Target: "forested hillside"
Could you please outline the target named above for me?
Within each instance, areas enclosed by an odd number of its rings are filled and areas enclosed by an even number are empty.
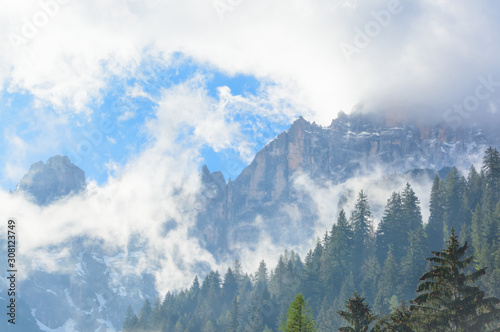
[[[276,266],[269,268],[263,260],[257,270],[250,274],[242,270],[238,260],[223,275],[218,271],[211,271],[204,280],[195,279],[190,288],[176,293],[167,293],[164,298],[151,301],[147,298],[140,312],[134,313],[130,307],[123,327],[125,331],[278,331],[281,325],[287,331],[285,322],[293,301],[296,308],[310,308],[310,314],[319,331],[335,331],[348,323],[337,313],[341,310],[344,317],[358,306],[368,305],[372,314],[382,320],[419,312],[419,303],[425,303],[421,295],[426,286],[419,286],[419,279],[424,275],[421,282],[440,277],[432,271],[443,270],[431,268],[448,257],[464,271],[464,284],[473,284],[485,292],[486,297],[500,297],[500,154],[496,149],[490,148],[486,151],[482,169],[471,168],[466,176],[453,167],[445,179],[435,178],[430,196],[430,216],[428,221],[423,222],[419,199],[409,184],[388,198],[383,217],[376,228],[370,208],[370,198],[361,190],[353,211],[341,211],[331,227],[303,259],[294,251],[286,251],[280,256]],[[475,287],[473,292],[469,294],[476,302],[484,298]],[[434,259],[426,260],[433,251],[440,252],[445,249],[446,255],[437,253]],[[409,311],[402,303],[416,299]],[[399,331],[412,331],[411,327],[394,328]],[[452,330],[441,326],[435,330]],[[404,319],[394,319],[400,322],[404,326]],[[469,289],[460,286],[464,293]],[[373,317],[371,326],[376,325]]]

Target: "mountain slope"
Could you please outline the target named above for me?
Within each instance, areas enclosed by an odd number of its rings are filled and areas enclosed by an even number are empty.
[[[306,174],[318,182],[330,181],[335,184],[383,168],[384,174],[403,173],[416,169],[428,169],[439,170],[445,167],[454,166],[468,168],[473,163],[479,161],[485,148],[489,145],[497,145],[499,139],[495,135],[486,133],[477,128],[462,128],[455,130],[444,125],[424,126],[411,123],[403,123],[391,124],[386,118],[363,114],[347,115],[341,112],[337,119],[333,120],[330,126],[322,127],[307,121],[301,117],[292,124],[289,130],[280,134],[257,153],[253,161],[234,181],[230,181],[224,186],[220,172],[210,173],[205,166],[202,171],[202,180],[204,184],[203,200],[208,208],[198,217],[198,226],[205,240],[207,247],[214,252],[219,252],[235,241],[231,230],[235,225],[250,223],[259,215],[265,216],[269,223],[279,225],[286,221],[287,216],[280,209],[283,205],[295,204],[302,213],[302,218],[307,226],[307,221],[316,217],[302,195],[294,190],[293,179],[298,174]],[[244,233],[252,232],[249,228]],[[245,235],[251,240],[253,236]]]

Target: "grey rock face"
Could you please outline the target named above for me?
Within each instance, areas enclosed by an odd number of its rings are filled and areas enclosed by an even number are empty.
[[[315,211],[308,211],[307,198],[295,194],[292,184],[294,175],[298,172],[303,172],[315,180],[322,182],[328,180],[334,183],[340,183],[354,176],[367,174],[380,165],[386,174],[397,173],[402,174],[415,169],[439,170],[451,166],[463,166],[467,168],[475,161],[481,159],[484,148],[489,145],[498,146],[498,137],[474,128],[463,128],[455,130],[442,125],[419,125],[412,123],[390,123],[390,120],[378,116],[357,114],[351,115],[340,113],[337,119],[333,120],[330,126],[322,127],[307,121],[301,117],[292,124],[288,131],[282,133],[258,152],[250,165],[233,181],[224,186],[221,177],[218,173],[211,173],[204,167],[202,171],[203,194],[204,200],[208,202],[206,211],[202,211],[199,216],[198,224],[208,248],[220,250],[227,247],[235,237],[232,230],[252,221],[258,215],[264,216],[272,226],[269,231],[281,232],[276,225],[285,225],[288,217],[278,208],[285,203],[295,205],[301,213],[303,222],[307,226],[307,219],[315,218]],[[239,233],[252,234],[250,228]]]
[[[32,164],[28,172],[20,181],[17,187],[17,191],[25,192],[30,195],[37,204],[42,205],[47,205],[62,197],[66,196],[73,193],[78,193],[85,189],[86,183],[85,172],[75,165],[65,156],[55,156],[48,159],[45,165],[42,161]]]

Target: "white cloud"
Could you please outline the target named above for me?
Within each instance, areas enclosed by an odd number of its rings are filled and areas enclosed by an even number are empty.
[[[0,81],[12,90],[27,90],[43,102],[47,102],[62,110],[89,111],[88,102],[98,100],[112,76],[129,77],[145,58],[157,58],[168,64],[173,53],[180,52],[200,62],[228,73],[246,73],[278,84],[274,92],[310,112],[310,118],[326,125],[340,108],[347,111],[360,102],[369,108],[397,105],[401,108],[422,105],[428,108],[446,107],[461,98],[478,76],[498,71],[496,61],[499,49],[496,33],[499,24],[492,13],[498,5],[482,1],[467,3],[448,0],[419,2],[401,1],[402,13],[392,16],[391,21],[351,63],[346,62],[338,44],[342,42],[352,43],[355,36],[354,27],[362,29],[373,19],[371,11],[387,10],[390,1],[348,1],[337,7],[329,1],[244,1],[220,19],[211,1],[99,1],[93,0],[83,2],[73,1],[61,6],[59,12],[17,51],[7,42],[2,50]],[[6,4],[0,17],[1,37],[6,41],[13,33],[22,34],[23,16],[29,19],[42,10],[37,1]]]
[[[195,201],[200,185],[198,171],[200,158],[199,151],[204,146],[211,146],[214,150],[225,149],[245,150],[248,139],[234,119],[235,114],[248,112],[251,104],[264,104],[255,97],[247,98],[240,96],[234,96],[226,90],[224,103],[209,96],[201,76],[196,76],[191,80],[164,90],[159,98],[154,118],[150,119],[145,126],[149,138],[147,146],[121,167],[111,160],[105,165],[111,174],[107,183],[100,185],[91,181],[83,194],[58,201],[46,207],[36,206],[20,194],[11,195],[1,190],[0,197],[7,207],[0,212],[1,219],[14,218],[19,221],[19,234],[22,234],[23,244],[19,248],[26,277],[31,268],[43,268],[50,272],[59,268],[51,260],[55,254],[50,246],[63,244],[75,237],[85,237],[104,240],[103,246],[127,252],[127,246],[132,236],[138,236],[144,243],[144,257],[136,267],[135,274],[149,268],[156,272],[159,292],[188,286],[198,270],[200,264],[223,270],[224,263],[218,264],[213,256],[201,247],[197,239],[188,234],[194,224],[197,211]],[[174,219],[178,225],[167,234],[163,231],[164,223]],[[26,143],[12,135],[13,142],[27,150]],[[58,253],[62,258],[70,252]],[[270,117],[274,110],[268,109]],[[36,262],[28,258],[35,257]],[[59,270],[64,271],[64,265]]]

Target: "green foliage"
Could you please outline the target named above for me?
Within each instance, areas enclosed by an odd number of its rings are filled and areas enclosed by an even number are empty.
[[[465,182],[465,178],[460,173],[456,167],[453,167],[449,173],[444,183],[445,187],[444,216],[444,228],[443,230],[444,234],[449,234],[452,227],[453,228],[460,231],[458,235],[460,235],[461,227],[464,221],[464,202]]]
[[[425,228],[426,233],[429,246],[430,250],[439,250],[443,247],[444,243],[444,222],[444,206],[443,202],[445,193],[444,192],[444,188],[443,182],[439,178],[437,174],[434,179],[431,191],[430,202],[430,215],[429,220]]]
[[[307,305],[302,295],[303,294],[299,294],[291,304],[287,312],[286,316],[286,320],[280,325],[280,330],[286,332],[310,332],[317,331],[316,324],[313,318],[312,311]]]
[[[364,298],[359,297],[357,293],[354,293],[354,296],[346,301],[346,311],[339,311],[338,314],[351,326],[339,328],[339,331],[346,332],[364,332],[368,330],[369,326],[372,322],[376,320],[376,316],[372,315],[368,305],[364,302]]]
[[[131,307],[127,310],[123,328],[126,332],[150,330],[155,331],[201,331],[206,330],[227,331],[277,331],[281,321],[286,320],[290,305],[300,292],[312,309],[311,316],[318,324],[319,331],[334,331],[346,324],[336,312],[345,310],[345,302],[357,290],[376,315],[383,316],[372,331],[450,330],[442,316],[435,314],[455,311],[459,314],[474,312],[480,316],[488,313],[482,302],[500,296],[500,176],[498,151],[489,148],[485,157],[485,164],[479,174],[472,166],[466,179],[453,169],[445,181],[435,177],[430,195],[430,217],[427,225],[422,225],[419,201],[409,184],[399,193],[393,193],[387,203],[376,233],[372,230],[373,218],[365,192],[360,193],[349,221],[344,210],[340,210],[337,220],[332,221],[332,227],[316,244],[303,260],[294,252],[285,250],[274,267],[269,267],[263,260],[256,271],[249,275],[243,271],[240,263],[237,259],[223,277],[216,271],[211,271],[202,278],[196,277],[189,288],[166,294],[162,302],[156,300],[152,306],[147,299],[136,316]],[[447,297],[450,280],[442,277],[422,280],[435,284],[438,302],[412,303],[412,312],[397,303],[432,292],[431,288],[416,292],[420,276],[434,272],[431,263],[439,268],[437,261],[427,263],[425,258],[430,251],[440,252],[445,245],[444,229],[460,228],[460,239],[473,245],[466,250],[474,255],[474,260],[459,258],[457,262],[465,261],[471,264],[460,268],[453,275],[457,278],[457,299]],[[480,275],[474,284],[469,282],[474,275]],[[463,308],[447,308],[452,303]],[[445,261],[445,256],[434,256]],[[469,323],[473,325],[474,318],[470,318]],[[457,243],[457,250],[463,247]],[[464,278],[463,285],[458,282]],[[484,274],[486,265],[488,273]]]
[[[383,313],[387,312],[390,308],[390,299],[394,296],[398,296],[399,292],[398,287],[400,284],[399,268],[394,257],[390,251],[388,255],[384,264],[378,286],[378,293],[374,305],[379,313]]]
[[[473,260],[473,256],[464,258],[467,247],[467,242],[461,247],[452,227],[447,249],[439,252],[433,252],[434,256],[426,259],[434,264],[431,270],[425,273],[420,279],[420,283],[417,290],[420,294],[412,302],[411,310],[419,319],[418,324],[424,329],[440,329],[458,331],[480,331],[500,316],[500,310],[495,307],[500,301],[495,298],[485,298],[485,293],[473,284],[486,273],[486,268],[481,269],[469,274],[463,273]]]
[[[411,332],[415,331],[414,323],[412,318],[411,313],[405,305],[404,301],[402,301],[400,306],[393,309],[392,313],[389,317],[385,317],[379,320],[376,325],[372,331],[404,332]]]
[[[240,305],[238,300],[236,296],[235,296],[231,306],[229,320],[227,327],[227,331],[230,332],[236,332],[239,330],[240,322]]]

